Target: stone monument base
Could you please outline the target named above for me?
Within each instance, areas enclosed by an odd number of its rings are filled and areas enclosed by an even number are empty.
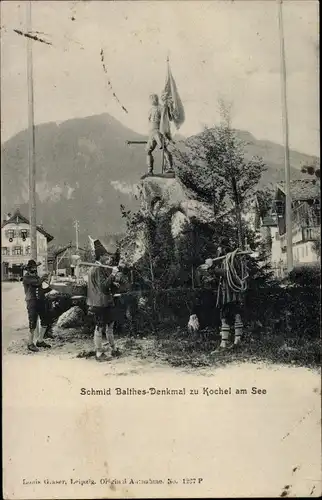
[[[161,173],[152,173],[154,174],[148,173],[144,174],[140,179],[142,180],[148,177],[161,178],[175,178],[175,172],[173,171],[167,171],[169,172]]]

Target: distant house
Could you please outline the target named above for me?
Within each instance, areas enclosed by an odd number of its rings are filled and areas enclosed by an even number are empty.
[[[22,276],[22,268],[31,257],[30,225],[28,219],[17,209],[13,215],[8,214],[5,220],[3,220],[1,228],[1,242],[2,264],[2,279]],[[37,261],[41,262],[40,272],[46,272],[48,268],[48,255],[47,246],[49,242],[53,240],[53,236],[48,233],[41,225],[37,225]]]
[[[63,275],[67,276],[73,275],[75,266],[72,255],[73,257],[77,252],[83,261],[85,256],[86,251],[82,248],[78,247],[78,253],[75,245],[71,243],[67,245],[54,251],[49,251],[50,270],[55,272],[58,275]]]
[[[294,266],[299,266],[312,264],[318,262],[319,258],[315,249],[315,243],[320,240],[321,235],[320,228],[320,182],[314,179],[291,180],[292,216],[292,230],[293,260]],[[285,205],[286,195],[284,182],[281,182],[276,185],[275,192],[275,198],[272,206],[270,210],[260,217],[259,225],[262,237],[266,237],[269,244],[271,263],[277,277],[284,277],[287,269],[287,251]]]
[[[318,262],[319,258],[314,248],[316,241],[320,240],[321,235],[320,226],[320,183],[314,179],[308,179],[304,180],[291,181],[292,215],[292,232],[293,254],[294,265],[300,265]],[[278,234],[280,239],[281,257],[285,270],[286,268],[286,235],[285,212],[285,183],[279,183],[276,187],[275,200],[276,198],[275,212],[277,212],[278,226]]]

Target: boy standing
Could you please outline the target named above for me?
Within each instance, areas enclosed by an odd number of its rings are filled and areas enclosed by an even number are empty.
[[[41,264],[37,264],[34,260],[29,260],[26,267],[26,272],[22,279],[24,288],[29,322],[29,330],[28,349],[33,352],[39,352],[39,347],[48,348],[52,347],[44,341],[44,335],[48,325],[48,318],[45,294],[51,290],[50,286],[43,290],[42,284],[48,279],[48,275],[45,275],[39,278],[37,271],[37,267]],[[38,341],[35,337],[35,333],[37,326],[38,317],[40,318],[41,326]]]
[[[118,272],[118,267],[113,267],[112,269],[101,267],[104,265],[112,266],[115,252],[111,249],[107,250],[97,239],[94,243],[95,251],[96,266],[91,267],[88,277],[88,283],[87,302],[90,312],[94,313],[95,319],[94,344],[96,353],[96,360],[100,362],[105,361],[109,359],[104,352],[102,343],[104,334],[111,347],[113,357],[118,355],[120,351],[116,350],[113,329],[116,318],[116,310],[112,291],[113,287],[117,286],[115,278]]]

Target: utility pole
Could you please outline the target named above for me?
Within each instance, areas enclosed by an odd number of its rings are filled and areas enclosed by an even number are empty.
[[[28,156],[29,164],[29,214],[30,228],[31,250],[31,258],[37,261],[37,236],[36,201],[36,170],[35,147],[34,109],[33,75],[32,45],[33,41],[29,38],[27,38],[27,75],[28,97],[28,118],[29,140],[29,152]],[[31,9],[31,0],[26,1],[27,15],[27,33],[32,32]]]
[[[74,225],[76,232],[76,252],[78,255],[79,249],[79,222],[77,219],[74,224]]]
[[[74,269],[74,273],[76,273],[72,275],[75,276],[77,280],[79,277],[79,259],[80,261],[79,252],[79,221],[75,219],[74,223],[74,227],[76,232],[76,250],[74,255],[70,254],[71,264],[71,268]],[[71,253],[71,244],[69,249]]]
[[[289,148],[289,131],[287,107],[286,71],[284,38],[283,21],[282,4],[283,0],[277,0],[278,4],[279,31],[280,43],[281,74],[282,107],[282,116],[284,140],[285,162],[286,205],[285,208],[286,232],[287,248],[287,268],[288,272],[291,272],[293,268],[293,254],[292,221],[292,203],[290,185],[290,171]]]

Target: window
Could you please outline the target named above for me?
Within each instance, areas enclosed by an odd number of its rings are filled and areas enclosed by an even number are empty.
[[[305,248],[306,252],[306,256],[308,256],[308,245],[306,245]]]
[[[2,255],[10,255],[10,249],[7,247],[2,247]]]
[[[25,254],[28,255],[30,255],[31,251],[31,250],[30,246],[27,246],[25,250]]]
[[[14,233],[15,233],[13,229],[8,230],[6,231],[6,235],[8,239],[13,239],[14,237]]]
[[[302,247],[301,252],[302,258],[304,258],[304,247]]]
[[[21,232],[21,236],[24,242],[28,237],[29,235],[29,233],[28,229],[22,229]]]
[[[22,248],[21,246],[17,246],[13,248],[12,255],[22,255]]]

